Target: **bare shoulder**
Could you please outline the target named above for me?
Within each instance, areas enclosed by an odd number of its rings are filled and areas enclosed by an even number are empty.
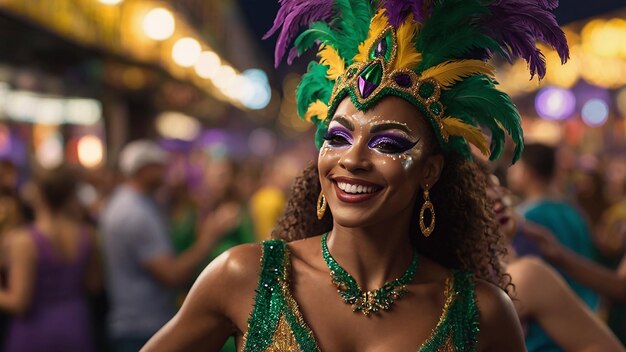
[[[232,248],[226,251],[219,256],[208,265],[198,279],[199,282],[206,281],[213,281],[217,280],[224,284],[228,284],[228,287],[238,287],[239,285],[256,284],[260,270],[260,266],[263,250],[261,244],[244,244]]]
[[[302,239],[289,242],[289,247],[291,252],[298,254],[304,252],[309,252],[313,249],[318,249],[315,251],[319,252],[321,250],[321,246],[320,242],[321,236],[312,236],[314,237],[309,237]]]
[[[241,327],[245,322],[252,307],[260,271],[260,264],[263,250],[261,244],[246,244],[234,247],[220,255],[205,268],[192,287],[181,309],[182,314],[205,316],[218,316],[226,319]]]
[[[0,245],[0,265],[9,265],[14,264],[19,261],[21,263],[32,263],[36,260],[37,254],[36,246],[27,228],[20,228],[9,231],[5,234]]]
[[[476,279],[475,286],[476,299],[479,312],[479,322],[480,326],[479,341],[480,350],[485,351],[502,351],[500,350],[514,351],[523,350],[523,335],[519,320],[512,302],[510,298],[504,290],[484,280]]]
[[[547,289],[557,282],[560,278],[555,270],[538,257],[531,256],[527,256],[519,259],[508,265],[507,270],[511,277],[515,286],[515,291],[524,297],[526,301],[532,298],[528,295],[533,295],[537,287],[542,287],[543,295]]]
[[[11,251],[17,251],[21,254],[35,253],[36,247],[28,229],[24,228],[20,228],[11,231],[6,234],[4,246]]]
[[[545,276],[546,275],[550,275],[553,270],[541,259],[539,257],[531,256],[524,256],[514,261],[507,266],[507,271],[511,276],[515,276],[515,281],[519,281],[532,279],[533,277],[535,280],[537,275]]]
[[[512,301],[505,291],[498,287],[484,280],[476,279],[475,282],[475,292],[477,304],[478,305],[481,317],[481,321],[485,319],[494,319],[499,317],[502,312],[512,307]]]

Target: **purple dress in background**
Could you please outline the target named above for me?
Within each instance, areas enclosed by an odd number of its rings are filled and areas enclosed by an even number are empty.
[[[90,256],[92,252],[88,235],[85,230],[80,232],[81,236],[78,255],[70,261],[66,262],[59,257],[49,240],[33,226],[30,232],[37,249],[37,260],[35,280],[32,299],[30,307],[24,315],[16,317],[11,322],[7,338],[6,352],[94,352],[90,319],[84,283]]]

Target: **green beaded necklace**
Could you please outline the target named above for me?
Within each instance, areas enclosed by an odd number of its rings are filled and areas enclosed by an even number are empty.
[[[407,285],[414,277],[418,264],[418,255],[415,251],[411,263],[405,272],[401,277],[386,283],[380,288],[375,290],[363,292],[353,277],[349,274],[334,260],[329,251],[327,244],[328,232],[321,237],[322,253],[323,257],[330,271],[332,283],[337,287],[338,292],[345,303],[350,304],[354,312],[362,312],[366,317],[372,313],[376,313],[382,310],[389,310],[394,301],[407,294]]]

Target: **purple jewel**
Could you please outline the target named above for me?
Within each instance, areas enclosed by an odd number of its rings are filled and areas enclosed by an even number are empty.
[[[380,57],[385,55],[387,51],[387,44],[386,40],[382,39],[384,40],[379,41],[374,54],[376,57]]]
[[[412,82],[410,76],[406,74],[399,74],[394,77],[395,81],[399,86],[407,88],[411,86]]]
[[[365,98],[369,97],[374,90],[375,90],[377,86],[368,81],[361,76],[359,76],[358,79],[358,87],[362,97]]]

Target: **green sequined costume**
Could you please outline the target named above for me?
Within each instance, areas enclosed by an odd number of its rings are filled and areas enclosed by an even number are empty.
[[[248,323],[248,328],[244,338],[244,352],[284,352],[288,351],[299,352],[307,352],[320,351],[313,332],[306,324],[292,295],[289,285],[289,270],[290,266],[289,251],[285,242],[280,240],[263,241],[263,254],[261,262],[261,272],[254,307]],[[423,352],[448,352],[475,351],[478,331],[478,312],[475,300],[474,285],[471,274],[454,270],[446,284],[446,300],[439,322],[428,340],[417,350]]]

